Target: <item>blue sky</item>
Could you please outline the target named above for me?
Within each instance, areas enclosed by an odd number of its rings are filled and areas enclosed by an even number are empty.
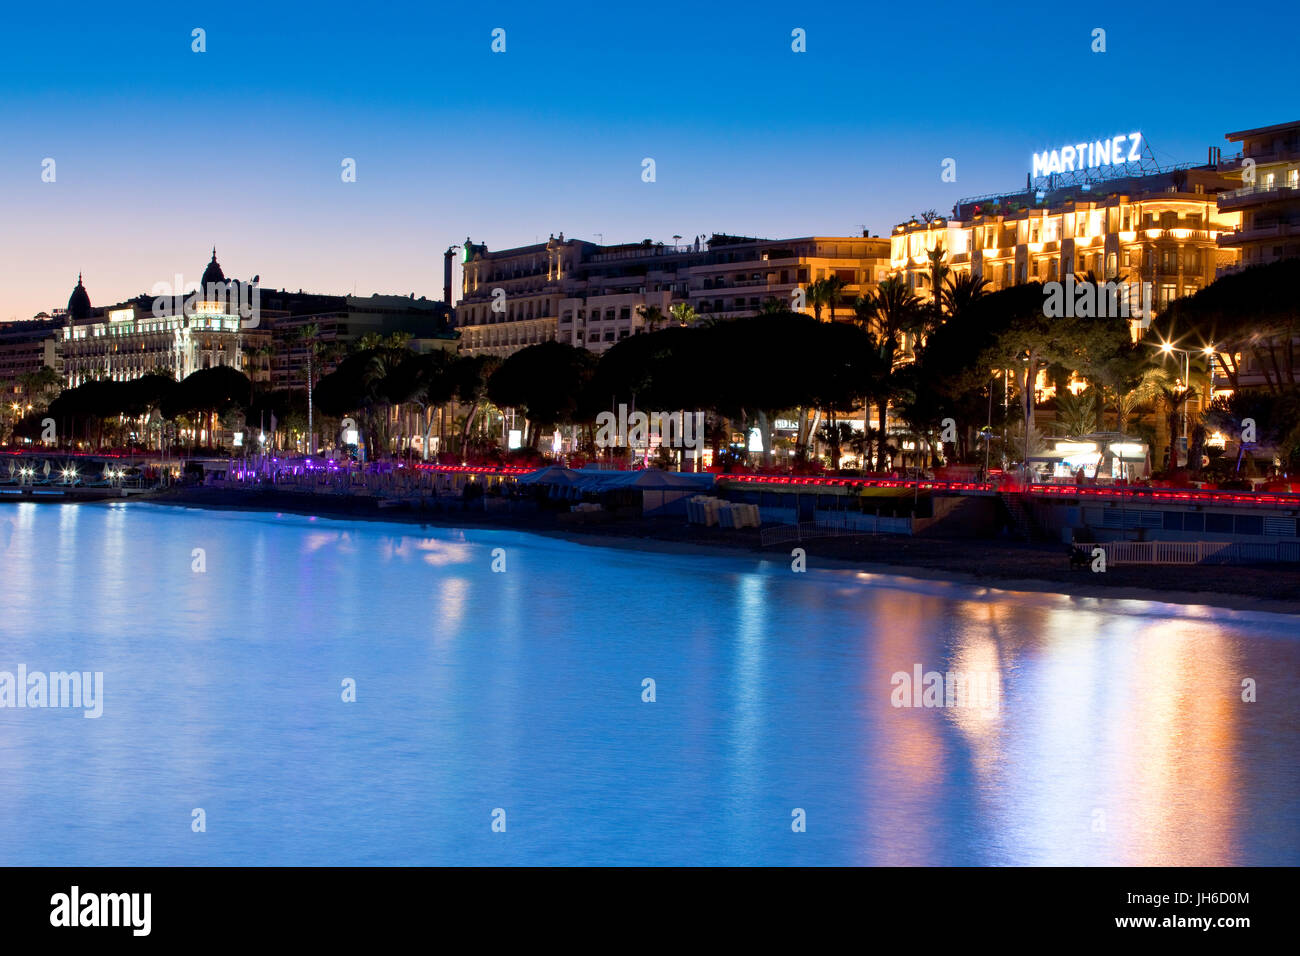
[[[882,232],[923,208],[947,211],[958,198],[1020,186],[1033,150],[1140,129],[1162,162],[1197,161],[1230,130],[1300,119],[1293,49],[1300,13],[1285,7],[1270,12],[1265,30],[1255,14],[1213,3],[1028,5],[809,3],[317,4],[9,5],[0,51],[0,319],[21,318],[64,303],[80,269],[94,302],[106,304],[182,275],[196,281],[213,243],[229,276],[261,275],[263,286],[441,296],[441,251],[469,235],[497,249],[557,234],[616,242],[724,231],[765,236]],[[357,182],[340,181],[343,158],[356,159]],[[506,30],[506,53],[491,53],[491,30]],[[941,162],[957,160],[957,182],[941,182]],[[1091,32],[1106,29],[1107,52],[1091,52]],[[806,30],[807,53],[790,50],[794,28]],[[195,27],[206,30],[206,53],[190,50]],[[41,162],[56,161],[56,182],[41,182]],[[645,156],[656,162],[656,182],[640,179]]]

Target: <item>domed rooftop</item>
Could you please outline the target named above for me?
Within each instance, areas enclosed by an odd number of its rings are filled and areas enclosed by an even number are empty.
[[[87,292],[82,282],[82,277],[79,272],[77,284],[68,301],[67,310],[71,319],[78,321],[89,319],[91,312],[91,303]]]
[[[209,285],[223,283],[227,280],[217,260],[215,247],[214,246],[211,260],[208,264],[203,274],[201,282],[201,286],[203,290],[207,289]]]

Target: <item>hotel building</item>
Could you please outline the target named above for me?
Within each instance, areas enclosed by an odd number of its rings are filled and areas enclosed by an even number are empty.
[[[228,365],[250,374],[249,360],[252,349],[270,339],[269,328],[245,328],[239,312],[240,283],[227,281],[216,259],[215,250],[201,281],[202,290],[217,290],[221,294],[212,301],[194,301],[187,309],[183,296],[141,297],[98,310],[94,309],[80,276],[67,305],[67,323],[62,335],[63,375],[68,388],[96,379],[127,381],[161,370],[179,380],[201,369]]]
[[[912,221],[896,226],[891,237],[890,265],[923,300],[931,298],[929,254],[941,243],[951,276],[968,273],[987,279],[993,291],[1021,283],[1058,281],[1068,274],[1094,273],[1100,279],[1150,283],[1152,306],[1158,312],[1175,298],[1192,294],[1214,280],[1217,270],[1236,261],[1235,250],[1220,247],[1220,237],[1232,233],[1240,221],[1240,213],[1220,209],[1217,199],[1232,183],[1214,164],[1042,191],[1031,191],[959,201],[951,218],[924,222]],[[1149,317],[1134,315],[1133,328],[1135,339]]]
[[[467,239],[463,247],[462,297],[455,310],[455,326],[462,334],[461,349],[466,353],[504,356],[532,344],[554,340],[600,352],[617,342],[648,329],[643,310],[658,307],[667,322],[670,307],[686,303],[703,317],[728,318],[756,315],[770,299],[788,307],[794,304],[791,293],[817,279],[836,276],[846,284],[839,314],[846,317],[852,299],[874,288],[888,274],[888,240],[868,237],[814,237],[774,240],[718,235],[685,244],[642,243],[607,246],[564,237],[563,233],[545,243],[494,252]],[[799,310],[812,315],[811,304]]]
[[[398,331],[410,336],[409,346],[418,351],[455,347],[457,335],[448,328],[446,304],[410,296],[374,295],[367,298],[258,288],[254,297],[253,284],[226,279],[214,252],[200,282],[204,295],[186,304],[185,297],[144,295],[108,307],[94,308],[80,277],[67,305],[65,325],[57,331],[64,381],[69,388],[93,379],[130,380],[161,369],[179,380],[203,368],[226,366],[237,368],[255,382],[268,382],[272,388],[305,388],[309,345],[300,332],[315,325],[318,350],[312,365],[316,378],[333,369],[347,345],[369,334],[384,336]]]
[[[1242,268],[1300,256],[1300,121],[1227,133],[1225,139],[1242,145],[1241,163],[1229,174],[1238,188],[1219,194],[1218,201],[1220,210],[1240,215],[1240,228],[1219,236],[1219,246],[1238,251]]]

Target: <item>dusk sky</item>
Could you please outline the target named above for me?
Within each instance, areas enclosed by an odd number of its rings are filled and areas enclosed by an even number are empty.
[[[723,232],[767,237],[879,233],[925,208],[947,212],[958,198],[1022,186],[1033,150],[1141,130],[1163,163],[1202,161],[1227,131],[1299,119],[1293,72],[1299,15],[1285,7],[1259,17],[1221,3],[1060,5],[699,3],[601,4],[374,4],[321,2],[290,11],[268,4],[7,4],[0,48],[0,319],[23,319],[65,303],[80,270],[97,306],[144,292],[177,274],[196,282],[214,244],[228,277],[261,276],[262,286],[336,293],[442,295],[441,252],[468,235],[494,249],[544,240],[552,232],[609,243]],[[1091,30],[1106,28],[1107,53],[1090,52]],[[791,52],[791,30],[806,29],[807,53]],[[957,182],[940,182],[941,161],[957,160]],[[491,30],[506,29],[506,53],[491,53]],[[342,159],[356,159],[357,182],[341,182]],[[190,50],[195,27],[206,29],[206,53]],[[640,178],[645,156],[656,160],[656,183]],[[56,182],[41,181],[45,158],[56,160]]]

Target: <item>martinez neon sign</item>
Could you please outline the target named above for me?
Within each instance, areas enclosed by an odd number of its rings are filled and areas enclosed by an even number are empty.
[[[1113,165],[1120,165],[1141,160],[1142,135],[1139,131],[1115,136],[1108,139],[1077,143],[1033,154],[1032,176],[1036,178],[1056,173],[1073,172]]]

